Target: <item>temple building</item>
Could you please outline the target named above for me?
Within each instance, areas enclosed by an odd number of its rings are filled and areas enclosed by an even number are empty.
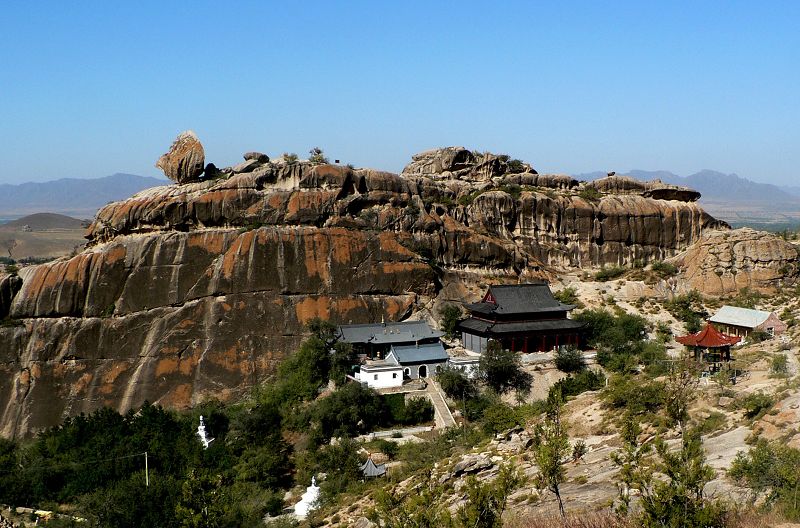
[[[738,336],[746,337],[753,331],[758,330],[763,331],[773,336],[784,333],[788,328],[787,324],[780,320],[774,312],[770,312],[725,305],[718,310],[709,320],[712,323],[719,329],[733,335]]]
[[[393,346],[433,344],[440,343],[441,331],[432,329],[426,321],[407,321],[403,322],[387,322],[363,324],[352,324],[339,326],[339,340],[351,344],[355,353],[370,359],[385,359]]]
[[[479,303],[465,304],[465,308],[470,312],[470,317],[459,322],[458,329],[461,333],[462,343],[466,350],[476,353],[484,353],[489,340],[499,341],[503,348],[524,353],[550,351],[565,346],[585,347],[584,324],[568,318],[568,313],[576,306],[564,304],[555,299],[546,281],[528,284],[491,286]]]
[[[742,341],[742,337],[728,335],[722,333],[715,328],[711,323],[707,323],[705,327],[698,332],[684,336],[676,337],[677,341],[693,351],[695,359],[704,361],[713,365],[714,370],[718,370],[722,363],[731,361],[730,347]]]

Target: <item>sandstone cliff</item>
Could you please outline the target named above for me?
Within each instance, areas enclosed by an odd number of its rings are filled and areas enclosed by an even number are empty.
[[[147,400],[182,409],[210,397],[229,398],[271,373],[275,363],[299,344],[305,322],[318,315],[334,322],[361,322],[403,318],[443,297],[458,297],[469,280],[544,276],[559,268],[628,263],[671,257],[690,247],[706,229],[727,227],[702,211],[690,190],[649,185],[645,188],[614,180],[591,186],[563,175],[538,175],[529,165],[503,157],[452,148],[418,154],[401,174],[255,156],[232,168],[205,167],[208,180],[154,188],[101,209],[87,233],[88,248],[76,257],[20,270],[18,278],[0,277],[0,314],[9,314],[11,322],[0,327],[0,434],[22,435],[59,422],[63,417],[109,405],[124,411]]]

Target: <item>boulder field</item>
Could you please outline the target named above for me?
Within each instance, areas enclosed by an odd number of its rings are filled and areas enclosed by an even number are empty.
[[[100,210],[88,230],[86,250],[75,256],[0,276],[0,435],[24,436],[76,414],[107,405],[124,412],[148,401],[183,410],[210,398],[231,399],[272,373],[276,364],[300,344],[306,322],[317,316],[338,323],[397,320],[434,307],[444,300],[465,300],[469,286],[493,281],[553,277],[559,270],[610,264],[621,265],[680,257],[709,230],[727,230],[727,226],[706,214],[697,203],[697,192],[654,182],[643,184],[614,176],[589,185],[564,175],[539,174],[529,165],[500,156],[453,147],[418,153],[401,174],[247,154],[244,163],[228,168],[205,167],[205,179],[149,189]],[[189,180],[196,177],[197,159],[186,174],[186,160],[169,158]]]

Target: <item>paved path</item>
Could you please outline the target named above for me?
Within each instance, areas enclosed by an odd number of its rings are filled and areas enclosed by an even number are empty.
[[[427,385],[426,394],[433,405],[434,409],[436,427],[440,429],[451,427],[456,425],[455,420],[447,405],[443,394],[433,378],[425,378]]]
[[[377,431],[357,437],[357,440],[368,441],[378,438],[390,438],[399,432],[403,437],[433,430],[433,426],[417,426],[419,427],[404,428],[380,431]]]

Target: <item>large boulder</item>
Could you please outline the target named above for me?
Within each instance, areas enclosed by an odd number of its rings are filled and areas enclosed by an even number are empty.
[[[156,166],[162,170],[168,178],[180,184],[197,181],[204,170],[204,149],[196,134],[192,131],[185,131],[178,135],[167,153],[163,154],[157,161]]]
[[[775,235],[746,228],[732,230],[712,230],[704,231],[702,237],[682,254],[674,260],[683,270],[689,286],[706,294],[715,295],[734,293],[746,287],[761,291],[771,291],[787,281],[792,282],[800,276],[800,255],[796,246]]]

